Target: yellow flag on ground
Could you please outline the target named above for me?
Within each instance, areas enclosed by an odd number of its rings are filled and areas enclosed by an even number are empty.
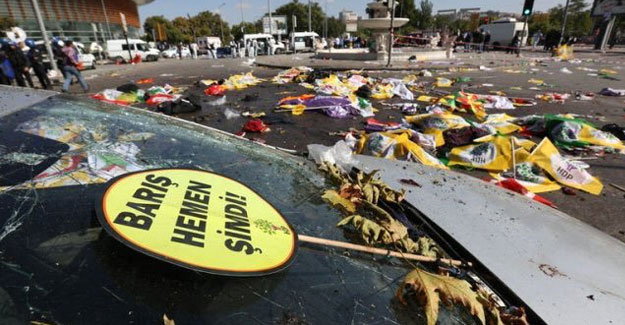
[[[449,166],[458,165],[494,171],[503,171],[509,169],[512,165],[512,146],[508,137],[494,136],[492,141],[458,147],[452,149],[449,155]]]
[[[560,155],[557,149],[548,138],[544,138],[535,150],[531,154],[528,158],[529,161],[534,163],[548,173],[558,182],[567,186],[578,189],[597,195],[602,191],[603,185],[597,178],[592,176],[584,169],[564,158]]]

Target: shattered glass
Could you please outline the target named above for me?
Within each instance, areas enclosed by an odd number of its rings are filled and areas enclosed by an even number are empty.
[[[163,313],[180,324],[207,323],[339,323],[425,323],[425,317],[417,308],[401,306],[393,296],[403,277],[413,269],[397,259],[302,244],[294,262],[287,270],[268,276],[249,278],[225,277],[196,272],[163,262],[130,249],[103,232],[94,211],[95,201],[107,180],[130,171],[162,167],[191,167],[213,171],[241,181],[262,195],[286,217],[298,233],[345,241],[346,234],[334,225],[343,217],[341,213],[323,201],[320,196],[330,183],[312,163],[211,129],[145,111],[57,96],[0,118],[0,307],[0,324],[35,322],[50,324],[83,324],[162,323]],[[474,321],[459,308],[442,310],[439,321],[444,324],[466,324]]]

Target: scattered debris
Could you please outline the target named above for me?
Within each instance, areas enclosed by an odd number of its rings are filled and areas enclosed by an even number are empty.
[[[418,183],[412,179],[400,179],[400,183],[408,185],[415,186],[421,188],[422,186]]]
[[[560,272],[557,267],[546,264],[540,264],[539,267],[540,270],[546,275],[550,277],[560,276],[565,277],[566,277],[566,274]]]

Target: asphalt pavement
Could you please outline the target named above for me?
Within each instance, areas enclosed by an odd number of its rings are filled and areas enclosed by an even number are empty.
[[[490,90],[500,90],[511,96],[532,98],[542,92],[597,92],[606,87],[625,89],[625,55],[616,53],[601,55],[597,53],[580,53],[576,55],[579,61],[567,62],[556,62],[546,52],[524,53],[523,58],[501,53],[461,54],[451,61],[410,63],[404,62],[394,64],[396,69],[387,69],[381,65],[368,72],[371,76],[400,77],[428,68],[434,72],[434,77],[421,77],[422,81],[433,81],[438,74],[450,79],[460,76],[471,77],[472,92],[485,94]],[[215,99],[205,95],[202,111],[179,115],[183,118],[233,133],[240,131],[247,118],[243,117],[228,119],[223,114],[225,107],[244,112],[266,112],[265,121],[270,124],[271,132],[260,134],[247,134],[248,138],[263,141],[271,145],[304,152],[307,144],[316,143],[331,145],[342,138],[333,133],[351,128],[363,129],[364,118],[344,119],[334,119],[319,113],[307,112],[300,116],[271,112],[278,100],[284,97],[305,94],[308,90],[296,84],[276,85],[268,81],[244,90],[227,92],[225,105],[212,106],[209,102]],[[85,71],[84,75],[94,92],[144,78],[155,78],[154,84],[140,85],[144,89],[154,85],[191,86],[199,80],[226,78],[233,74],[252,71],[256,77],[269,79],[277,74],[281,69],[258,66],[251,59],[210,59],[163,60],[135,65],[103,65],[92,71]],[[605,186],[601,195],[596,196],[576,190],[572,196],[559,191],[543,194],[563,211],[591,225],[620,240],[625,242],[625,214],[622,210],[625,205],[625,193],[610,185],[615,184],[625,188],[625,155],[611,154],[600,157],[590,156],[582,158],[590,165],[589,172],[601,179]],[[539,101],[536,106],[506,110],[505,113],[515,116],[551,113],[573,113],[582,115],[598,127],[610,123],[625,125],[625,97],[607,97],[598,95],[593,101],[576,101],[573,97],[562,104]],[[348,64],[363,68],[373,64],[332,61],[328,62],[312,59],[308,55],[300,54],[296,56],[277,56],[270,58],[258,58],[259,62],[265,62],[269,59],[287,65],[343,66]],[[381,110],[375,115],[377,119],[384,121],[400,121],[402,117],[400,111],[389,109],[374,99],[373,106]],[[615,80],[590,75],[588,69],[610,69],[616,71]],[[534,85],[527,82],[531,78],[543,80],[554,87],[540,92],[527,89]],[[487,176],[484,172],[459,170],[480,177]],[[81,93],[78,84],[71,89],[78,96],[88,96]],[[481,87],[482,84],[493,84],[493,87]],[[395,98],[386,102],[402,102]],[[566,67],[571,73],[561,72]],[[454,91],[459,87],[444,89]]]

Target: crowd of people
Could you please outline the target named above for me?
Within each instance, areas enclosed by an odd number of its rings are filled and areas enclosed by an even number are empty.
[[[45,55],[42,46],[38,46],[32,39],[27,39],[22,42],[16,42],[12,40],[4,38],[0,40],[0,84],[7,85],[16,85],[20,87],[28,87],[35,88],[31,75],[31,68],[38,80],[41,88],[46,89],[52,89],[52,84],[48,76],[50,66],[46,65],[44,59]],[[75,77],[85,93],[88,91],[89,87],[78,69],[79,66],[78,51],[71,40],[61,41],[55,38],[52,42],[52,48],[58,67],[63,73],[65,79],[61,89],[64,92],[68,91],[72,82]]]
[[[478,52],[478,53],[490,51],[491,47],[491,36],[490,32],[482,29],[479,29],[473,32],[467,31],[463,33],[459,30],[456,33],[454,41],[454,51],[457,51],[457,47],[461,45],[465,52]]]

